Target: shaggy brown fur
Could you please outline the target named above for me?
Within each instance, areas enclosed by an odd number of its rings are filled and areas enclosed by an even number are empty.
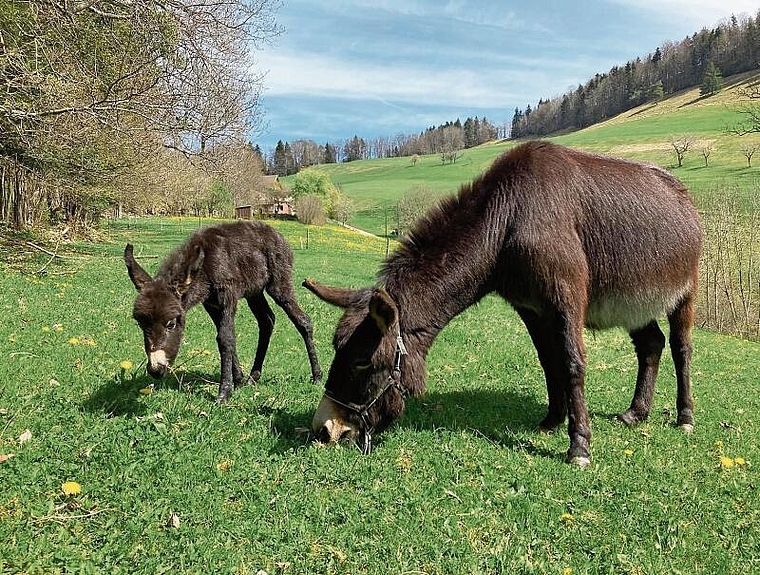
[[[238,299],[245,298],[258,323],[259,329],[258,345],[250,379],[256,382],[259,378],[275,321],[275,317],[264,295],[265,290],[286,313],[304,339],[310,361],[313,380],[318,381],[322,376],[313,342],[311,322],[296,302],[292,281],[293,254],[287,241],[271,227],[261,222],[253,221],[217,225],[198,230],[184,243],[166,257],[154,279],[134,260],[132,244],[125,247],[125,260],[128,273],[139,293],[135,301],[133,315],[144,333],[145,351],[149,358],[148,372],[155,377],[162,377],[177,355],[184,328],[186,311],[201,302],[217,327],[217,341],[221,358],[221,379],[217,400],[222,403],[229,398],[233,387],[246,383],[237,358],[234,322]]]
[[[497,292],[516,309],[529,331],[547,380],[549,407],[541,426],[553,430],[569,416],[569,461],[582,465],[589,463],[590,427],[584,395],[585,364],[584,326],[599,330],[619,325],[629,331],[640,363],[631,407],[618,417],[627,424],[634,424],[648,417],[661,353],[666,341],[656,319],[666,314],[670,323],[670,345],[676,368],[678,388],[678,423],[688,430],[693,426],[690,380],[691,336],[702,237],[699,217],[682,183],[660,168],[578,151],[543,142],[530,142],[503,154],[486,172],[426,214],[379,272],[378,287],[355,291],[328,287],[309,280],[304,285],[323,299],[347,309],[335,333],[336,355],[325,386],[332,396],[361,405],[387,379],[392,369],[397,329],[403,337],[410,354],[404,358],[403,384],[413,396],[425,391],[425,356],[437,334],[452,318],[490,292]],[[374,405],[366,420],[383,429],[404,411],[403,396],[393,387]],[[330,405],[331,427],[344,435],[361,431],[353,414]]]

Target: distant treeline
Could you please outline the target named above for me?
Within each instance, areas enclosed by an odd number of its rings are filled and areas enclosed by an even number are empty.
[[[508,137],[506,127],[499,128],[487,120],[487,118],[468,117],[463,123],[459,119],[434,127],[430,127],[417,135],[399,134],[393,137],[378,137],[371,139],[365,139],[357,136],[341,142],[318,144],[311,140],[299,140],[292,142],[278,141],[275,150],[266,158],[268,173],[283,176],[293,174],[302,168],[314,165],[355,161],[353,160],[411,156],[440,153],[442,154],[476,146],[499,137]]]
[[[679,42],[666,42],[643,60],[639,58],[622,66],[615,66],[607,74],[598,74],[572,92],[546,100],[540,100],[534,109],[529,104],[524,111],[516,108],[511,125],[512,138],[544,135],[562,130],[580,129],[594,124],[650,101],[654,102],[664,96],[701,84],[711,64],[718,67],[723,77],[760,68],[760,10],[755,17],[738,18],[734,16],[712,29],[705,28]]]

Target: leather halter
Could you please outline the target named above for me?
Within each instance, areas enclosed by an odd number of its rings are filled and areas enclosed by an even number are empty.
[[[372,449],[372,441],[371,436],[374,431],[374,427],[370,426],[367,418],[368,412],[374,405],[379,400],[384,396],[386,392],[392,388],[396,388],[401,394],[404,399],[409,395],[409,390],[402,385],[401,377],[402,373],[401,366],[401,357],[408,354],[399,330],[396,340],[397,345],[395,353],[393,370],[388,377],[386,384],[367,401],[363,404],[359,404],[344,402],[336,398],[329,390],[325,389],[324,396],[328,398],[333,402],[357,414],[362,424],[362,435],[363,437],[361,445],[357,443],[363,455],[368,455]]]

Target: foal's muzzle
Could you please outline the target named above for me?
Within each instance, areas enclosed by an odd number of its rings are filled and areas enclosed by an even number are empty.
[[[153,378],[158,379],[162,378],[165,376],[170,364],[169,360],[166,354],[163,350],[159,350],[150,353],[148,357],[147,371]]]

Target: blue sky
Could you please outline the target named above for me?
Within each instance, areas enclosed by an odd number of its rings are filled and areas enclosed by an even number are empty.
[[[254,140],[265,150],[272,149],[278,140],[311,139],[319,143],[336,142],[356,135],[366,138],[416,133],[449,120],[477,116],[498,124],[510,121],[515,107],[534,106],[538,99],[560,95],[613,66],[647,54],[666,41],[678,41],[704,27],[711,27],[734,14],[756,15],[760,3],[755,0],[518,0],[514,1],[432,0],[284,0],[276,18],[285,31],[274,42],[255,53],[254,69],[265,73],[262,100],[264,125]]]

